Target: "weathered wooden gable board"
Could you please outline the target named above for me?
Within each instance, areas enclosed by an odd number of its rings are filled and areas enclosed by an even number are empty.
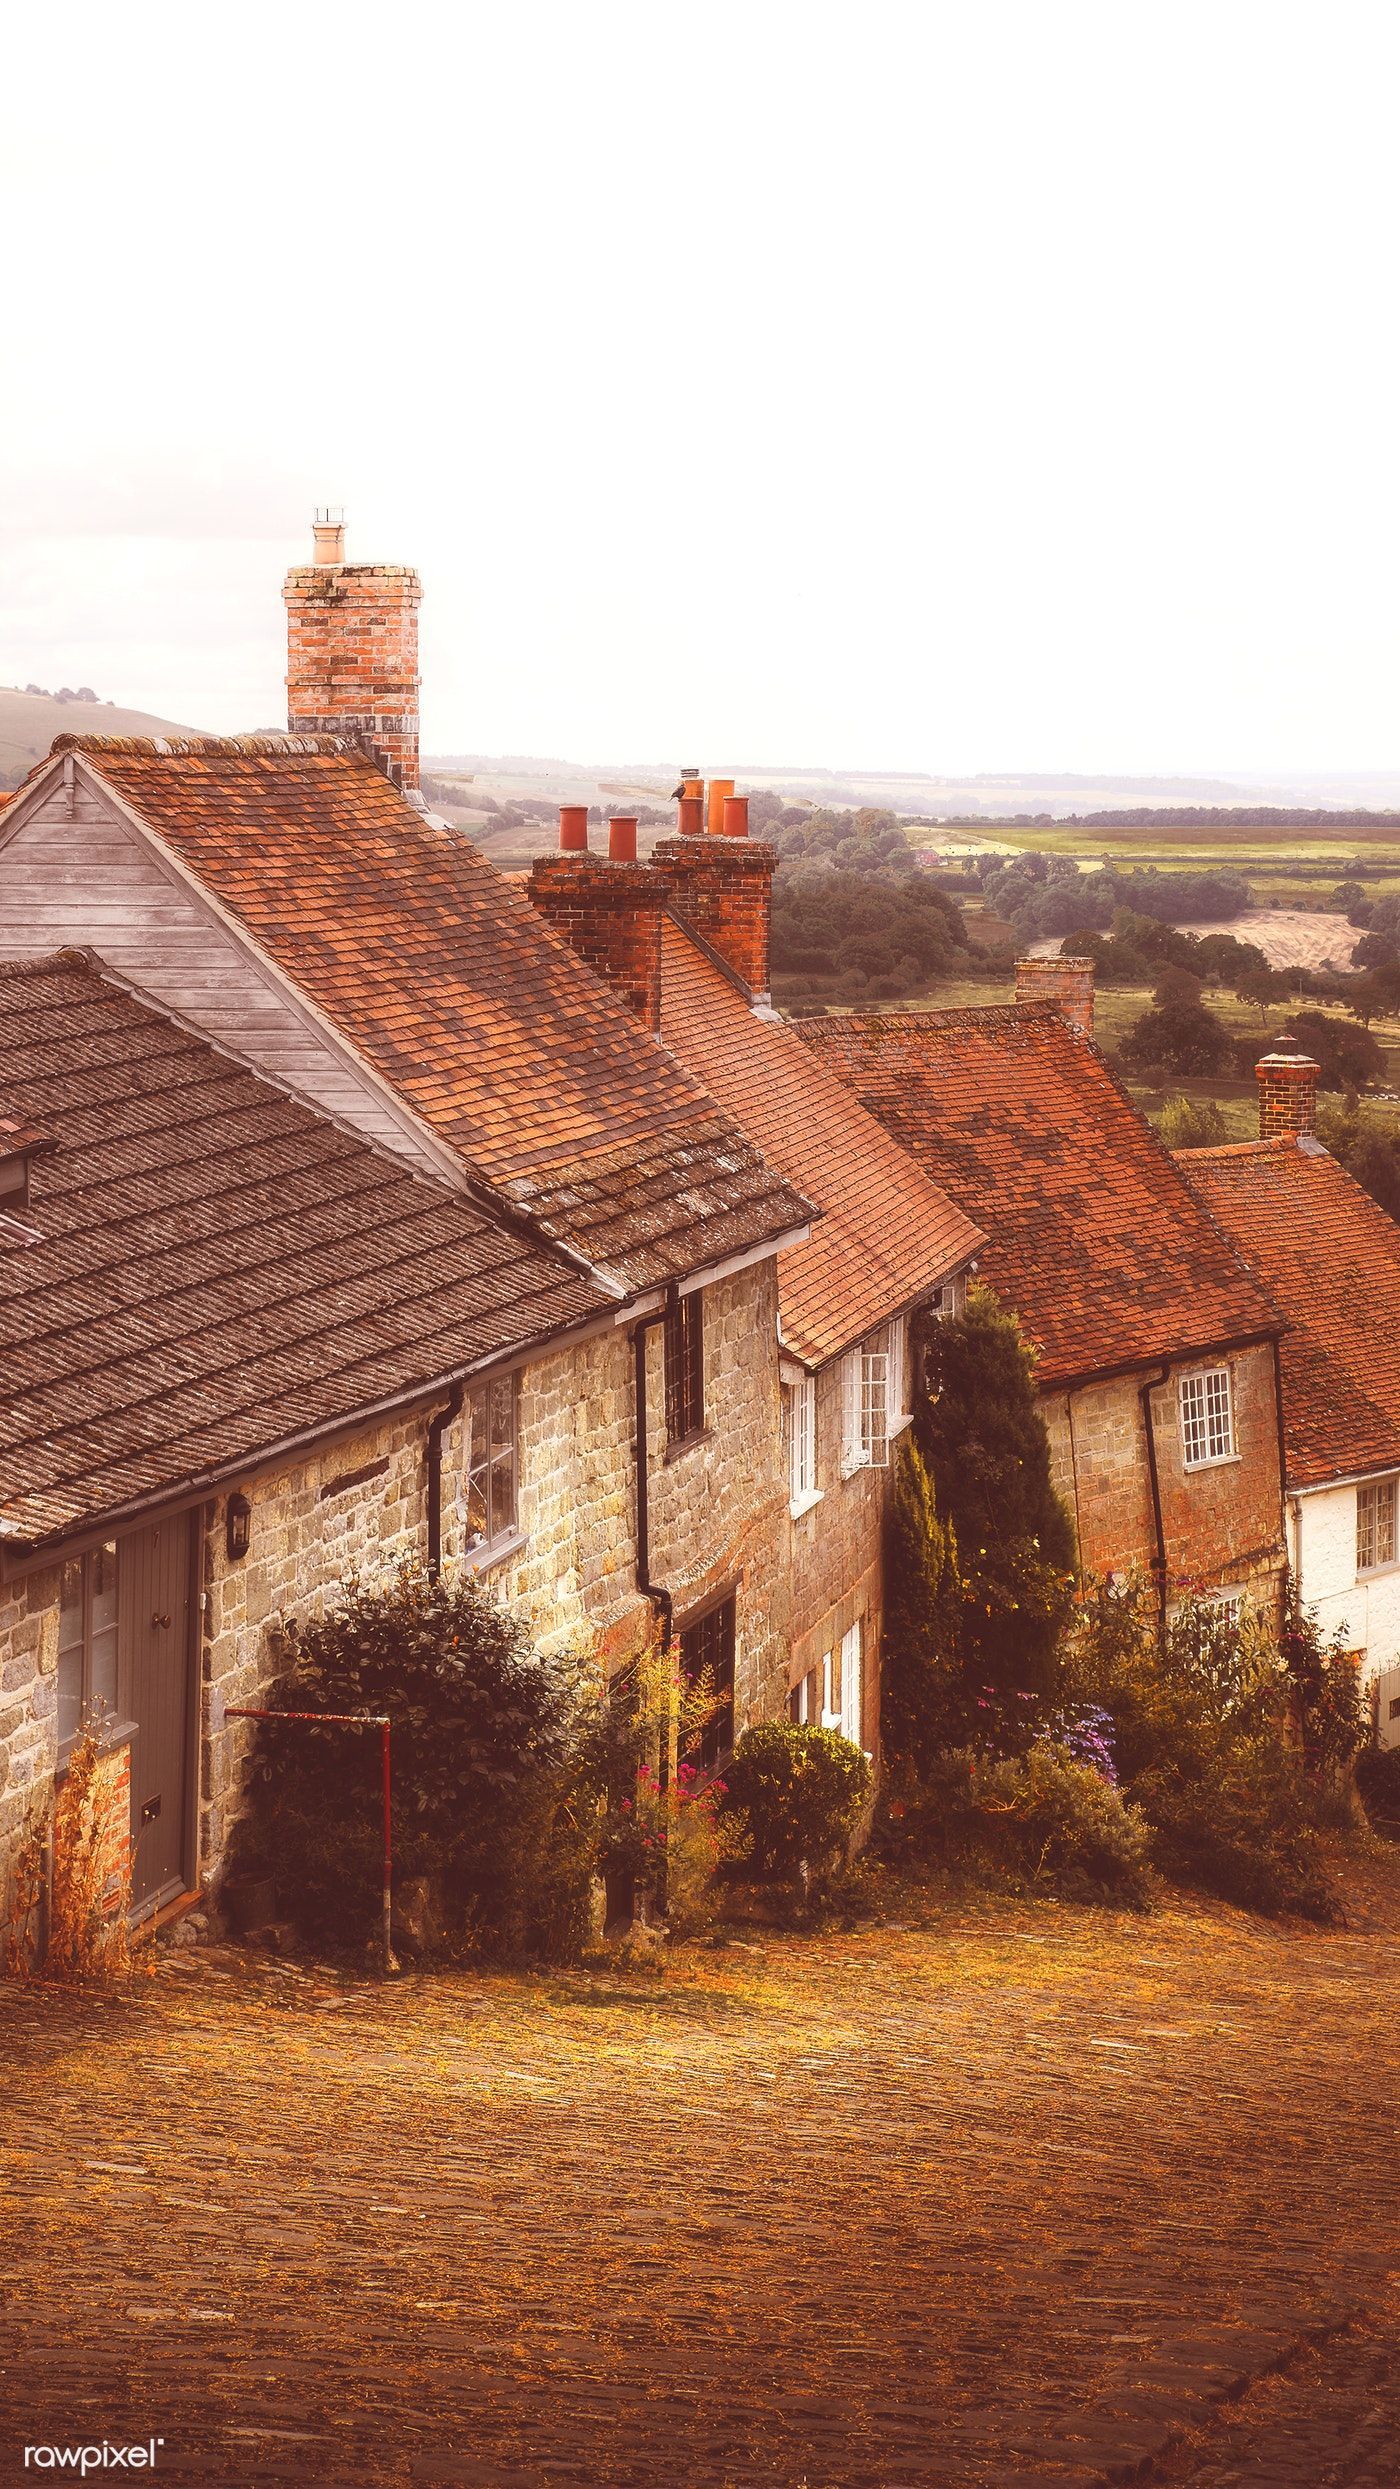
[[[133,986],[305,1100],[439,1176],[452,1171],[444,1151],[428,1139],[296,996],[274,969],[224,921],[216,907],[100,788],[75,771],[69,783],[57,774],[35,798],[15,804],[16,820],[0,814],[0,960],[39,956],[70,945],[89,949]]]

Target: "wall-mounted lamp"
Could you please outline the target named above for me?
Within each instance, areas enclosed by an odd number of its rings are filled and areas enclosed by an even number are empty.
[[[252,1508],[248,1497],[240,1492],[228,1496],[226,1508],[226,1546],[228,1558],[232,1561],[240,1560],[247,1555],[250,1543]]]

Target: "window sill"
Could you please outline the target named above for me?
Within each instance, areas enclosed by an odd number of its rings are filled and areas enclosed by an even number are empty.
[[[663,1467],[713,1439],[713,1430],[705,1427],[672,1442],[668,1442],[663,1458]]]
[[[1194,1461],[1183,1459],[1183,1468],[1186,1475],[1195,1476],[1207,1471],[1233,1465],[1239,1465],[1243,1457],[1238,1451],[1232,1453],[1208,1457],[1202,1460]]]
[[[824,1498],[824,1490],[812,1489],[798,1497],[790,1499],[789,1506],[790,1517],[795,1521],[800,1519],[815,1508]]]
[[[138,1724],[134,1721],[121,1719],[97,1724],[96,1729],[99,1756],[106,1757],[131,1744],[137,1735]],[[70,1769],[74,1750],[79,1740],[75,1737],[61,1749],[56,1759],[54,1776],[56,1783],[64,1779]]]
[[[484,1574],[504,1563],[522,1551],[526,1544],[525,1533],[519,1529],[491,1541],[480,1543],[466,1550],[463,1561],[475,1574]]]
[[[1358,1584],[1386,1578],[1400,1573],[1400,1557],[1375,1564],[1356,1567],[1356,1579]]]

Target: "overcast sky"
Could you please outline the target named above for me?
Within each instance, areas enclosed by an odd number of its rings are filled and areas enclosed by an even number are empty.
[[[5,391],[0,406],[0,682],[70,683],[213,730],[281,722],[284,567],[307,554],[313,502],[347,505],[350,558],[410,561],[422,571],[425,748],[751,764],[1152,772],[1400,765],[1400,390],[1394,121],[1400,14],[1343,0],[1028,0],[705,0],[460,0],[456,9],[248,0],[236,10],[75,0],[6,21],[3,165]]]

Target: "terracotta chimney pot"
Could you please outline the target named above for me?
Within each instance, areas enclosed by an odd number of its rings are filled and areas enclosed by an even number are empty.
[[[679,830],[681,835],[689,837],[703,834],[705,823],[705,802],[703,790],[692,794],[683,794],[679,800]]]
[[[609,823],[609,857],[613,862],[632,863],[637,862],[637,836],[638,824],[636,816],[611,816]]]
[[[724,801],[721,833],[728,838],[746,838],[749,834],[749,798],[745,796],[730,795]]]
[[[580,853],[588,850],[588,815],[586,806],[560,805],[559,846],[560,853]]]
[[[722,778],[714,778],[709,781],[707,827],[710,835],[721,835],[723,831],[724,805],[726,800],[734,795],[734,780]]]

